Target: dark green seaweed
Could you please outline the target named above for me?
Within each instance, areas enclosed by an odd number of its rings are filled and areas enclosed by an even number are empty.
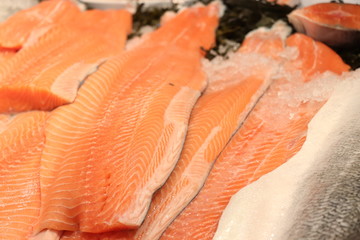
[[[226,55],[232,46],[230,46],[224,50],[220,51],[220,46],[226,46],[229,40],[239,43],[243,41],[247,33],[259,27],[264,26],[269,27],[273,25],[273,23],[280,19],[287,22],[287,16],[293,9],[287,6],[281,6],[274,3],[270,3],[264,0],[263,1],[255,0],[225,0],[226,10],[224,16],[220,19],[220,23],[216,33],[216,45],[210,52],[216,54],[209,55],[210,58],[216,55]],[[204,0],[204,3],[212,2]]]
[[[151,26],[157,28],[159,27],[160,20],[162,15],[167,11],[176,11],[176,5],[174,4],[171,6],[167,8],[144,8],[144,4],[139,4],[137,7],[135,14],[133,16],[133,31],[129,38],[135,37],[136,36],[140,36],[139,30],[140,32],[141,27],[146,26]]]
[[[349,48],[340,49],[342,48],[336,49],[334,49],[342,58],[344,62],[351,66],[352,69],[354,70],[358,68],[360,68],[360,46],[357,47]]]

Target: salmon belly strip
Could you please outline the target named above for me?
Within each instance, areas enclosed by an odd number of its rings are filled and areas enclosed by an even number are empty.
[[[131,31],[131,17],[130,13],[124,10],[110,10],[106,11],[94,10],[79,13],[74,21],[71,25],[57,24],[48,32],[37,40],[37,42],[20,50],[17,54],[8,60],[5,64],[0,67],[0,94],[1,98],[0,107],[0,112],[17,112],[31,110],[51,110],[58,106],[72,102],[75,98],[80,85],[87,75],[95,71],[98,65],[110,57],[120,53],[124,47],[127,33]]]
[[[22,113],[14,116],[6,115],[0,115],[0,213],[0,239],[5,240],[26,239],[31,235],[34,225],[38,218],[40,209],[40,194],[39,175],[41,154],[45,143],[45,134],[44,130],[47,113],[35,111],[33,112]]]
[[[20,49],[25,45],[29,44],[29,39],[31,43],[51,29],[54,23],[70,23],[80,11],[78,7],[69,0],[50,0],[48,1],[44,1],[33,7],[16,13],[0,24],[0,48],[16,49]]]
[[[207,49],[213,45],[215,29],[218,23],[219,4],[212,4],[206,7],[194,7],[185,10],[158,30],[152,33],[142,45],[109,60],[86,80],[73,104],[61,107],[52,112],[46,128],[47,141],[42,158],[41,175],[41,196],[42,202],[40,220],[37,230],[47,229],[92,232],[102,232],[120,229],[137,228],[142,222],[149,207],[152,195],[165,181],[174,167],[179,157],[187,130],[190,113],[195,103],[206,85],[206,78],[201,65],[202,53],[201,48]]]
[[[279,166],[295,154],[301,147],[306,137],[308,123],[326,100],[330,93],[320,85],[326,82],[326,78],[321,80],[311,80],[316,76],[327,70],[339,73],[349,69],[335,53],[323,44],[314,41],[304,35],[296,34],[287,38],[287,46],[289,61],[285,61],[278,77],[259,101],[244,123],[225,148],[216,161],[203,188],[197,196],[166,230],[161,239],[212,239],[222,212],[231,198],[238,190]],[[326,69],[325,62],[337,62]],[[319,94],[318,99],[313,99],[312,94]],[[297,56],[294,60],[291,56]],[[327,83],[332,86],[331,82]]]

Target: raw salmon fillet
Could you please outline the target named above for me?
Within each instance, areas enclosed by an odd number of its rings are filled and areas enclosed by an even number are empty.
[[[253,50],[253,54],[245,53],[236,53],[228,60],[218,59],[206,64],[205,68],[209,76],[209,83],[205,91],[196,104],[191,114],[188,131],[184,146],[177,165],[164,186],[154,196],[150,209],[144,222],[134,235],[134,239],[158,239],[168,226],[196,195],[203,185],[214,161],[223,149],[233,134],[242,123],[255,104],[271,83],[279,68],[280,62],[273,61],[260,53],[269,46],[274,50],[284,47],[284,42],[290,29],[283,24],[279,24],[270,31],[262,29],[263,34],[268,36],[268,40],[264,38],[262,42],[258,41]],[[254,38],[258,39],[255,33]]]
[[[16,50],[6,49],[0,49],[0,63],[3,64],[15,55],[17,51]]]
[[[294,34],[287,39],[288,56],[296,56],[296,59],[291,59],[284,63],[284,68],[270,88],[259,101],[242,126],[236,133],[216,161],[204,186],[197,196],[166,230],[161,239],[212,239],[222,212],[233,194],[243,187],[282,164],[298,151],[306,138],[307,124],[325,101],[327,92],[322,90],[322,86],[316,82],[309,81],[311,76],[315,76],[327,70],[337,72],[345,71],[349,69],[335,53],[326,46],[300,34]],[[322,67],[324,62],[337,62],[327,69]],[[320,100],[306,97],[314,93],[319,95]],[[308,59],[308,54],[316,55]]]
[[[321,41],[332,46],[343,46],[347,47],[352,46],[357,46],[360,39],[360,5],[354,4],[326,3],[320,3],[292,11],[288,16],[289,20],[294,26],[298,32],[304,33],[316,40]]]
[[[152,195],[165,181],[177,162],[184,142],[191,110],[206,85],[206,76],[202,70],[201,61],[203,54],[202,48],[207,49],[213,45],[215,29],[218,23],[219,5],[215,3],[205,7],[194,7],[184,10],[177,16],[149,36],[142,45],[109,60],[88,78],[80,90],[74,103],[57,109],[51,114],[46,129],[47,140],[42,159],[41,174],[41,197],[42,201],[40,221],[38,230],[47,229],[92,232],[101,232],[122,229],[137,228],[142,222],[149,207]]]
[[[0,115],[0,204],[0,239],[5,240],[27,239],[31,235],[34,225],[39,215],[40,207],[40,196],[39,175],[41,154],[45,143],[45,134],[44,130],[47,113],[36,111],[32,112],[22,113],[14,116],[8,115]]]
[[[124,240],[133,239],[133,234],[128,231],[123,232],[123,231],[106,232],[102,233],[92,233],[76,232],[72,232],[66,231],[68,232],[63,233],[61,237],[61,240]]]
[[[52,28],[54,23],[70,23],[73,19],[80,11],[76,5],[69,0],[46,0],[48,1],[43,1],[39,4],[31,8],[24,10],[18,12],[0,24],[0,48],[19,49],[23,47],[30,38],[33,42]]]
[[[138,230],[99,234],[75,233],[66,233],[62,239],[158,239],[171,222],[196,195],[202,186],[214,161],[234,132],[240,125],[248,113],[271,82],[273,76],[277,73],[281,60],[278,56],[278,52],[283,50],[285,46],[285,39],[291,30],[280,21],[271,30],[263,28],[249,34],[239,52],[233,55],[226,61],[220,58],[209,62],[204,62],[205,68],[209,77],[209,83],[205,91],[196,104],[191,114],[189,128],[183,149],[177,165],[164,186],[156,193],[144,222]],[[274,61],[268,57],[278,57],[278,62]]]
[[[58,106],[72,102],[75,98],[80,85],[87,75],[95,71],[98,65],[110,57],[120,53],[123,49],[126,39],[126,35],[131,31],[131,17],[130,13],[124,10],[110,10],[106,11],[94,10],[79,13],[74,22],[70,25],[59,24],[54,27],[44,35],[35,43],[21,50],[4,64],[0,66],[0,94],[1,98],[0,107],[0,112],[18,112],[30,110],[51,110]]]
[[[360,30],[360,6],[356,4],[349,4],[327,3],[321,3],[313,5],[308,7],[295,10],[290,15],[294,17],[307,19],[305,20],[309,21],[316,22],[323,25],[333,26],[345,28],[349,30]]]

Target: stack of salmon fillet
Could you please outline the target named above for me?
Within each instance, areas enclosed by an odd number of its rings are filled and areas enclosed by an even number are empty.
[[[70,0],[49,0],[14,15],[0,25],[0,240],[21,239],[210,239],[214,236],[219,219],[231,196],[245,186],[281,165],[298,152],[306,138],[308,123],[331,95],[331,87],[336,84],[318,77],[324,74],[335,76],[349,70],[349,66],[327,46],[301,34],[290,35],[290,29],[284,22],[277,22],[271,29],[261,28],[249,33],[238,51],[229,55],[227,59],[218,57],[211,61],[204,59],[205,51],[215,44],[215,31],[223,10],[220,2],[213,2],[207,6],[197,5],[182,10],[176,14],[166,14],[157,30],[142,36],[135,45],[125,48],[127,35],[131,32],[131,14],[125,10],[96,10],[80,11]]]

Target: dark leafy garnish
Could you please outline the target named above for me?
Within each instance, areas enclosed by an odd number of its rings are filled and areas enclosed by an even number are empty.
[[[287,22],[287,14],[291,12],[293,9],[287,6],[281,6],[274,3],[270,3],[264,0],[225,0],[226,10],[224,16],[221,18],[219,26],[216,33],[216,45],[212,51],[219,55],[226,55],[231,46],[227,49],[219,46],[226,46],[229,40],[241,43],[248,32],[262,26],[270,27],[275,22],[280,19]],[[206,3],[210,1],[202,1]]]
[[[342,58],[344,62],[351,66],[352,69],[354,70],[358,68],[360,68],[360,46],[357,47],[341,49],[334,49]]]
[[[141,27],[146,26],[159,27],[160,20],[162,15],[167,11],[176,11],[176,6],[174,3],[171,7],[165,8],[144,8],[144,4],[139,4],[134,15],[133,16],[133,33],[128,37],[131,38],[140,35],[139,30],[140,32]]]

